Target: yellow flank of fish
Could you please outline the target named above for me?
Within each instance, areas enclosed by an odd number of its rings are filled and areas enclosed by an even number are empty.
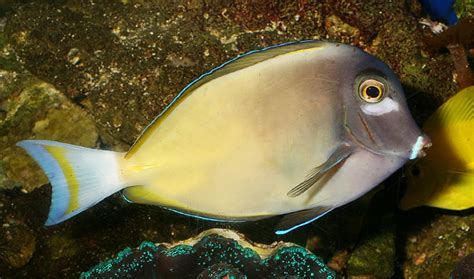
[[[401,202],[402,209],[408,209],[424,205],[446,209],[459,210],[470,208],[474,206],[474,85],[461,91],[447,101],[428,119],[423,128],[431,139],[433,146],[427,152],[427,156],[417,162],[409,168],[407,173],[408,181],[407,191]]]
[[[68,187],[69,191],[69,204],[67,208],[66,213],[68,214],[79,208],[79,201],[78,197],[79,191],[79,185],[73,168],[67,159],[65,153],[65,149],[55,146],[46,146],[44,147],[58,163],[62,171],[67,182]]]

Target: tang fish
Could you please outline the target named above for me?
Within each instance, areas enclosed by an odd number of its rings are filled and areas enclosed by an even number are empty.
[[[462,90],[451,98],[440,107],[430,117],[422,128],[432,139],[433,145],[426,157],[421,159],[407,169],[407,179],[408,185],[407,190],[401,201],[400,207],[405,210],[424,205],[446,209],[459,210],[466,209],[474,206],[474,85]]]
[[[423,154],[423,149],[430,141],[416,125],[409,112],[400,83],[388,66],[372,56],[352,46],[316,41],[304,41],[274,46],[242,55],[204,74],[184,88],[173,102],[148,126],[127,153],[95,150],[46,140],[27,140],[17,143],[39,163],[52,184],[52,203],[46,225],[57,224],[92,206],[113,193],[121,190],[126,199],[133,202],[158,205],[181,213],[211,220],[246,221],[286,214],[277,227],[277,233],[282,234],[312,221],[333,209],[349,202],[369,191],[406,162]]]

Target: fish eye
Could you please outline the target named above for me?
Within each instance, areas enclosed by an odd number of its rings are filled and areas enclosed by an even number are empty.
[[[361,99],[369,103],[377,103],[381,101],[384,95],[385,91],[385,87],[383,83],[379,81],[373,79],[369,79],[362,82],[359,87],[359,95]]]

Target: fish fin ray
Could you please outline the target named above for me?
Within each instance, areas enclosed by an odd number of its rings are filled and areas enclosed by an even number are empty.
[[[459,92],[454,96],[449,99],[428,119],[425,125],[432,122],[435,123],[444,123],[444,125],[463,123],[470,126],[474,118],[474,85]]]
[[[348,145],[340,145],[331,155],[326,162],[310,171],[305,180],[290,190],[287,194],[287,196],[292,197],[296,197],[304,193],[310,188],[330,170],[334,167],[344,162],[352,153],[352,148]]]
[[[50,211],[45,225],[54,225],[72,217],[81,212],[91,207],[103,199],[125,187],[121,180],[118,167],[118,161],[123,157],[123,153],[92,149],[53,141],[41,140],[25,140],[17,143],[17,145],[25,150],[38,164],[42,169],[48,178],[52,187],[52,193]]]
[[[450,172],[444,172],[440,175],[439,184],[432,194],[427,197],[420,205],[426,205],[441,208],[452,210],[462,210],[470,208],[474,206],[472,197],[474,196],[474,190],[472,186],[474,185],[474,173],[458,172]]]
[[[283,217],[282,218],[277,225],[275,233],[279,235],[285,234],[295,229],[310,223],[326,214],[331,211],[335,207],[325,206],[321,206],[306,210],[304,210],[288,214]]]

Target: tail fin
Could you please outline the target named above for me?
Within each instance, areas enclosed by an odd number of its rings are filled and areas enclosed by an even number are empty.
[[[40,166],[47,176],[52,186],[52,200],[49,215],[45,225],[53,225],[61,222],[91,207],[103,199],[124,188],[125,186],[120,174],[120,162],[125,154],[109,151],[91,149],[78,146],[51,141],[43,140],[25,140],[17,143],[17,145],[23,148]]]

